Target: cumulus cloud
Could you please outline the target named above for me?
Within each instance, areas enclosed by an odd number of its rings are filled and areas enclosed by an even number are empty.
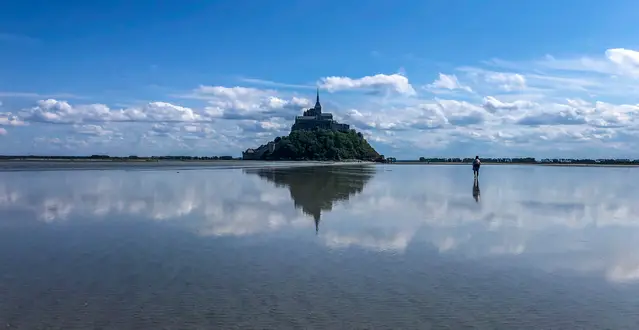
[[[572,109],[565,109],[561,110],[552,112],[545,112],[529,114],[524,115],[523,117],[517,120],[517,124],[524,125],[532,125],[536,126],[541,125],[582,125],[587,123],[586,118],[578,113]]]
[[[5,126],[21,126],[25,125],[25,122],[23,121],[17,116],[9,112],[5,113],[0,113],[0,125]]]
[[[173,123],[157,123],[159,124],[154,124],[143,134],[142,138],[155,144],[158,138],[167,138],[173,141],[178,142],[180,147],[186,149],[190,149],[194,146],[190,146],[189,143],[200,142],[204,142],[208,140],[214,140],[209,142],[209,146],[217,146],[221,143],[227,143],[230,145],[235,145],[235,141],[231,141],[225,136],[219,132],[208,123],[189,123],[185,124]]]
[[[485,78],[488,83],[497,84],[499,88],[505,91],[522,90],[526,88],[526,80],[524,76],[520,74],[507,73],[497,72],[487,74]]]
[[[356,89],[372,90],[376,92],[382,92],[389,91],[403,95],[411,96],[416,94],[416,92],[406,76],[399,74],[393,74],[389,75],[383,74],[378,74],[371,76],[367,76],[360,78],[340,77],[336,76],[326,77],[322,78],[319,83],[320,88],[333,92],[347,90],[358,90]]]
[[[345,116],[345,119],[359,128],[380,130],[385,131],[392,131],[431,130],[454,126],[464,126],[480,124],[490,115],[481,107],[467,102],[454,100],[444,100],[440,99],[435,101],[426,102],[413,106],[401,108],[394,108],[383,111],[363,111],[355,109],[348,110]]]
[[[111,135],[114,133],[112,130],[108,130],[103,127],[104,126],[97,125],[93,125],[89,124],[91,125],[75,125],[74,127],[77,133],[82,134],[89,135],[102,136]]]
[[[5,135],[9,134],[8,133],[6,130],[6,129],[0,127],[0,136]]]
[[[503,102],[492,96],[484,97],[482,105],[484,109],[492,113],[500,111],[517,110],[528,109],[537,106],[534,102],[525,101]]]
[[[179,128],[175,126],[171,125],[163,124],[153,124],[150,129],[149,133],[152,135],[164,136],[168,136],[170,132],[178,132]]]
[[[282,120],[272,119],[270,120],[265,120],[261,121],[257,120],[242,120],[237,124],[245,131],[250,132],[281,131],[289,129],[291,124]]]
[[[612,49],[608,49],[605,54],[608,60],[617,65],[623,72],[634,76],[639,75],[639,52],[622,48],[616,48]]]
[[[451,100],[438,100],[437,104],[441,109],[450,124],[458,126],[463,126],[475,124],[481,124],[485,119],[487,115],[483,108],[463,101]]]
[[[594,126],[613,127],[626,127],[635,126],[638,124],[639,114],[639,105],[616,105],[603,102],[597,101],[592,109],[589,104],[582,105],[576,109],[578,109],[591,116],[589,118],[589,123]]]
[[[500,113],[502,117],[502,123],[514,123],[524,125],[588,125],[594,127],[625,127],[638,125],[637,118],[639,114],[639,107],[634,105],[615,105],[602,102],[597,102],[594,104],[578,99],[568,99],[563,103],[548,103],[542,104],[526,101],[503,102],[494,97],[490,96],[484,98],[483,108],[492,113]]]
[[[345,116],[346,121],[361,129],[370,129],[386,131],[405,131],[413,129],[428,129],[441,127],[447,123],[447,119],[439,108],[430,108],[426,106],[419,106],[400,109],[392,109],[388,111],[380,112],[362,111],[355,109],[349,109]]]
[[[453,75],[448,75],[440,73],[438,79],[431,84],[427,85],[427,89],[435,90],[439,89],[456,90],[463,90],[468,92],[472,92],[472,90],[469,86],[463,85],[458,80],[457,76]]]
[[[207,100],[209,104],[205,109],[204,113],[211,118],[217,118],[237,120],[246,119],[268,119],[274,117],[291,117],[300,113],[303,108],[311,106],[311,102],[307,99],[294,96],[286,99],[279,97],[277,92],[272,90],[264,90],[244,87],[200,86],[193,94],[195,97]]]
[[[72,105],[66,101],[62,101],[54,99],[39,100],[35,107],[22,110],[19,114],[24,120],[44,123],[65,124],[93,123],[98,122],[190,122],[206,120],[210,120],[210,118],[206,118],[189,108],[180,106],[165,102],[151,102],[139,107],[133,107],[121,109],[111,109],[107,106],[103,104],[90,104]]]

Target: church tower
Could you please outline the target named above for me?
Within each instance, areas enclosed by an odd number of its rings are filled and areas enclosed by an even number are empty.
[[[320,103],[319,92],[319,88],[317,88],[317,93],[315,107],[314,105],[315,113],[316,115],[320,115],[322,113],[321,108],[322,108]]]

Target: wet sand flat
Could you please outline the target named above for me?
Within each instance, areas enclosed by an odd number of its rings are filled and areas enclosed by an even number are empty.
[[[181,172],[172,167],[157,167],[153,170],[18,170],[0,171],[0,323],[11,329],[506,329],[637,329],[639,325],[639,301],[637,205],[639,173],[629,168],[601,168],[594,176],[588,167],[486,166],[477,183],[468,168],[457,166],[256,166],[248,167],[195,167]]]
[[[232,160],[226,161],[222,160],[208,161],[97,161],[89,160],[71,161],[63,160],[57,161],[43,160],[31,160],[27,161],[0,161],[0,171],[27,171],[68,170],[195,170],[218,169],[249,168],[276,167],[322,166],[330,165],[333,166],[339,166],[356,164],[358,165],[369,164],[364,162],[359,163],[353,162],[316,162],[310,161],[306,162],[286,161],[273,162]]]

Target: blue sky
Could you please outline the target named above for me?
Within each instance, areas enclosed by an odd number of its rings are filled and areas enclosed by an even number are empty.
[[[287,133],[295,115],[312,102],[315,87],[319,85],[325,110],[361,131],[380,152],[400,158],[482,155],[486,156],[587,157],[637,157],[639,126],[639,24],[639,4],[634,1],[453,1],[153,1],[8,1],[0,5],[0,154],[180,154],[195,155],[234,154]]]

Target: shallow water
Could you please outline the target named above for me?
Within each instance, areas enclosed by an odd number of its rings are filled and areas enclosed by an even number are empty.
[[[10,328],[33,329],[207,329],[366,328],[583,329],[639,329],[639,192],[635,187],[639,174],[634,168],[570,168],[523,166],[483,166],[478,187],[473,185],[472,171],[466,166],[422,166],[382,165],[284,168],[193,168],[178,173],[175,168],[125,171],[0,171],[0,320]]]

